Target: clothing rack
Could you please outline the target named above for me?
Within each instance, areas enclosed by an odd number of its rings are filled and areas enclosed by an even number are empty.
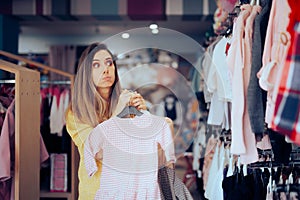
[[[69,200],[78,199],[78,193],[77,189],[78,183],[78,179],[77,174],[78,170],[79,156],[77,149],[74,143],[72,141],[71,150],[71,185],[70,192],[54,192],[42,191],[38,190],[36,193],[38,196],[38,198],[34,197],[35,198],[23,198],[26,199],[38,199],[42,197],[45,198],[66,198]],[[26,63],[34,66],[38,68],[52,72],[69,78],[69,81],[63,83],[71,84],[71,89],[72,91],[74,80],[74,75],[70,73],[57,69],[51,67],[28,59],[11,53],[0,50],[0,55],[4,56],[8,58]],[[36,106],[40,104],[40,84],[44,84],[40,80],[40,76],[39,72],[35,71],[38,75],[37,81],[38,83],[38,100],[35,104],[29,103],[36,107],[36,108],[28,111],[29,114],[33,112],[38,115],[38,118],[26,117],[22,117],[30,120],[27,124],[28,127],[31,127],[33,121],[40,123],[40,120],[31,120],[34,119],[40,119],[40,106]],[[19,172],[21,173],[30,176],[40,171],[38,167],[33,170]],[[31,184],[26,183],[23,189],[28,190],[28,184],[32,187],[40,187],[39,181],[38,177],[38,181]],[[26,143],[21,145],[27,146],[23,148],[31,149],[36,151],[36,153],[40,153],[34,149]],[[34,160],[34,163],[29,165],[33,165],[39,164],[39,160],[37,161]],[[27,69],[27,68],[15,65],[13,65],[21,69]],[[29,157],[26,157],[28,162],[28,160],[33,160]],[[40,128],[40,124],[38,124],[38,128]],[[27,90],[24,86],[24,91]],[[34,138],[39,139],[39,136]],[[32,171],[32,174],[27,172]],[[51,84],[49,81],[47,84]],[[28,85],[28,89],[31,87]],[[21,91],[23,93],[23,87]],[[29,180],[30,178],[26,179]],[[37,132],[40,133],[40,131]],[[20,158],[23,159],[25,158]]]
[[[263,162],[259,162],[248,164],[248,166],[247,167],[252,169],[263,168],[268,168],[285,167],[289,167],[300,166],[300,161],[291,161],[287,163],[282,163],[271,161],[267,161]]]
[[[50,84],[61,85],[70,85],[71,83],[71,81],[40,81],[40,84],[47,84],[52,85]],[[0,80],[0,84],[13,84],[15,83],[15,79],[10,79],[12,80]]]
[[[0,59],[0,69],[15,74],[15,152],[14,181],[15,188],[14,193],[15,200],[39,199],[39,180],[40,158],[40,152],[37,150],[40,149],[40,117],[39,110],[40,96],[40,76],[37,71],[31,70]]]
[[[12,80],[0,80],[0,84],[12,84],[16,83],[15,79],[10,79]]]
[[[53,85],[51,84],[56,85],[70,85],[71,83],[71,81],[41,81],[41,84],[46,84]]]

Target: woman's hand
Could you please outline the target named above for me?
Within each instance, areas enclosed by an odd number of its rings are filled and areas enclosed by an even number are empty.
[[[103,150],[101,149],[96,155],[95,157],[97,159],[95,160],[102,161],[103,157]]]
[[[132,96],[132,92],[131,92],[127,90],[123,90],[119,97],[117,105],[112,115],[113,116],[115,116],[119,114],[125,107],[129,105],[130,100]]]
[[[112,115],[113,116],[115,116],[119,114],[125,107],[129,105],[132,106],[136,107],[139,110],[145,110],[147,109],[146,104],[144,99],[140,94],[136,92],[132,92],[127,90],[124,90],[120,95],[116,108]]]
[[[130,101],[129,105],[136,107],[139,110],[147,110],[146,103],[144,99],[139,93],[135,92],[133,92],[131,98],[130,97]]]

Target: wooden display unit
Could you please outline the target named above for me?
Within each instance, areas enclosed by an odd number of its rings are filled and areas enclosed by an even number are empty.
[[[71,146],[71,173],[71,185],[70,192],[58,192],[40,191],[40,174],[39,176],[40,168],[39,151],[36,150],[39,149],[40,119],[40,73],[2,60],[0,60],[0,68],[16,74],[16,92],[21,94],[16,95],[16,112],[20,113],[18,117],[18,130],[26,132],[18,135],[18,140],[16,136],[16,146],[19,146],[18,152],[18,158],[16,155],[16,164],[17,170],[15,195],[16,193],[20,198],[15,199],[22,199],[26,200],[30,199],[49,198],[65,198],[69,200],[78,199],[78,177],[77,175],[78,171],[79,155],[76,146],[72,141]],[[35,66],[42,69],[50,71],[69,78],[71,85],[71,91],[73,87],[74,75],[25,58],[20,56],[16,55],[0,50],[0,55]],[[33,126],[37,131],[33,141],[32,137],[25,137],[33,133]],[[27,96],[34,90],[35,97]],[[30,176],[32,181],[26,181]],[[29,184],[32,189],[32,192],[29,191]],[[33,102],[32,98],[36,98]],[[20,107],[25,110],[20,110]],[[25,161],[29,163],[24,164]]]
[[[15,187],[14,194],[16,200],[39,199],[40,157],[40,105],[40,75],[38,72],[22,67],[16,65],[12,63],[0,60],[0,69],[11,73],[15,74],[15,164],[14,179]]]

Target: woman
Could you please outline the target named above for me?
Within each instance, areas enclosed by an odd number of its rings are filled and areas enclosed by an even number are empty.
[[[146,108],[145,102],[141,95],[136,93],[130,93],[124,90],[121,94],[121,89],[115,61],[111,52],[103,44],[93,43],[83,51],[80,59],[72,93],[72,97],[71,104],[66,113],[66,124],[67,130],[78,149],[80,155],[80,159],[78,172],[79,182],[79,199],[89,200],[94,198],[96,192],[99,188],[100,184],[101,166],[101,151],[97,155],[97,165],[99,169],[93,177],[88,177],[84,164],[83,149],[84,151],[84,143],[89,134],[95,126],[102,122],[119,113],[124,107],[128,103],[140,110]]]

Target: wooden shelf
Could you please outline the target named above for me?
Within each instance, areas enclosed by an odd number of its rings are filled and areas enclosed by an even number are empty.
[[[40,198],[66,198],[71,200],[72,198],[72,193],[70,192],[54,192],[44,191],[40,191]]]

